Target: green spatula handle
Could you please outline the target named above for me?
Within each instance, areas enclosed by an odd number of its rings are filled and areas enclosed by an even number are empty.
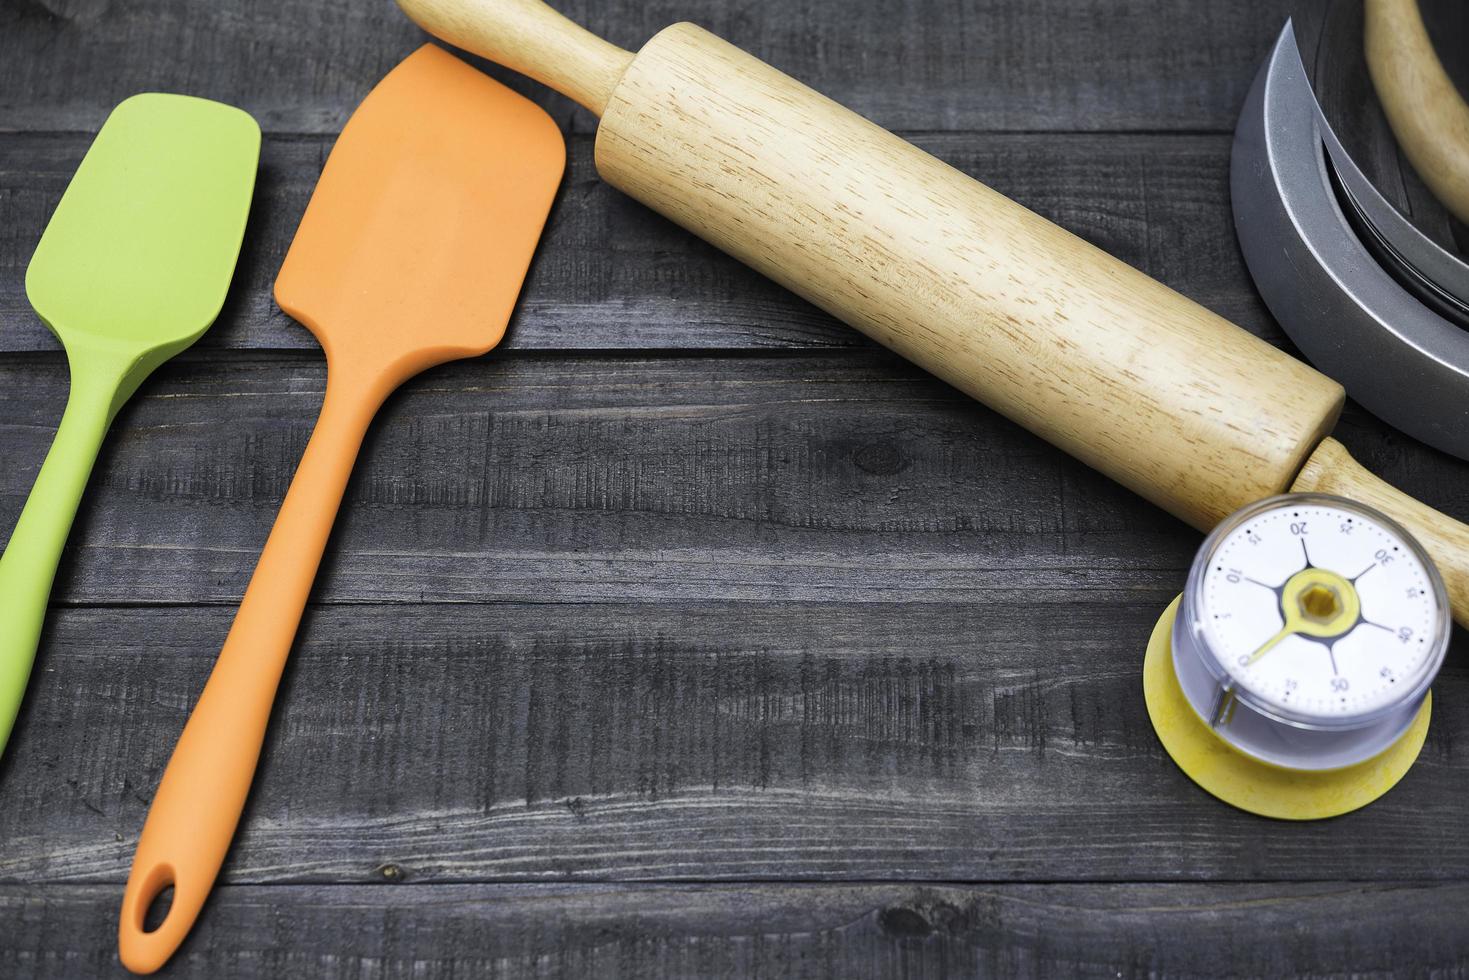
[[[53,442],[0,561],[0,752],[8,740],[32,667],[56,569],[82,495],[119,398],[126,365],[120,369],[111,359],[75,353],[70,357],[72,377],[68,403]]]

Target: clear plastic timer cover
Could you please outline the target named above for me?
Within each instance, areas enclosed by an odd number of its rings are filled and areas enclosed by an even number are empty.
[[[1367,724],[1424,695],[1443,658],[1450,629],[1446,595],[1438,573],[1419,545],[1397,525],[1371,509],[1344,499],[1312,493],[1270,498],[1237,513],[1210,536],[1190,574],[1186,595],[1205,665],[1217,680],[1260,710],[1288,722],[1331,728]]]

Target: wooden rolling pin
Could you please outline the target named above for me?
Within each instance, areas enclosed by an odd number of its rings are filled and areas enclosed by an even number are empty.
[[[861,331],[1202,530],[1254,499],[1287,490],[1339,493],[1375,505],[1408,526],[1435,557],[1447,581],[1456,618],[1469,626],[1469,529],[1374,478],[1328,437],[1344,402],[1342,386],[1197,304],[697,26],[685,23],[662,30],[634,55],[599,39],[536,0],[397,0],[408,15],[438,37],[533,77],[570,97],[601,117],[595,145],[596,168],[608,182]]]

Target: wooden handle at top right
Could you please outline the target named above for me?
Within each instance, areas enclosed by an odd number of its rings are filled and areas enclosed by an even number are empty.
[[[1394,134],[1420,177],[1445,207],[1460,220],[1469,223],[1469,106],[1447,74],[1434,49],[1415,0],[1365,0],[1364,45],[1370,76]]]
[[[1469,527],[1412,498],[1374,475],[1359,464],[1337,440],[1327,437],[1309,458],[1292,487],[1291,491],[1328,493],[1359,501],[1381,511],[1400,523],[1417,538],[1434,560],[1444,580],[1455,620],[1462,626],[1469,628]]]
[[[480,55],[530,77],[570,97],[600,117],[615,86],[634,56],[582,28],[539,0],[398,0],[400,8],[425,30],[457,46]]]

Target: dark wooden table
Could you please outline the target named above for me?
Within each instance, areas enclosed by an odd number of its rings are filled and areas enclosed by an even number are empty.
[[[1177,770],[1159,746],[1144,710],[1139,673],[1145,640],[1199,545],[1199,535],[597,182],[588,114],[520,79],[567,131],[570,168],[508,341],[494,356],[428,372],[390,401],[364,451],[292,660],[248,812],[213,899],[168,976],[253,977],[1114,975],[1465,975],[1469,965],[1469,646],[1456,634],[1423,757],[1397,790],[1363,812],[1311,826],[1268,822],[1217,804]],[[272,305],[270,285],[336,131],[370,86],[423,39],[387,0],[3,0],[0,20],[0,529],[18,515],[64,404],[67,366],[24,298],[23,272],[38,235],[105,112],[129,93],[160,88],[228,100],[253,112],[267,132],[256,202],[235,287],[221,320],[195,349],[162,369],[116,422],[70,542],[26,706],[0,770],[0,977],[116,977],[116,908],[152,791],[223,638],[312,425],[323,393],[324,365],[308,334]],[[937,0],[899,5],[885,0],[572,0],[569,15],[630,48],[675,19],[697,20],[1273,342],[1287,345],[1249,283],[1233,234],[1226,191],[1230,130],[1254,70],[1285,18],[1287,0]],[[1349,407],[1338,434],[1373,470],[1448,513],[1469,518],[1469,469]]]

